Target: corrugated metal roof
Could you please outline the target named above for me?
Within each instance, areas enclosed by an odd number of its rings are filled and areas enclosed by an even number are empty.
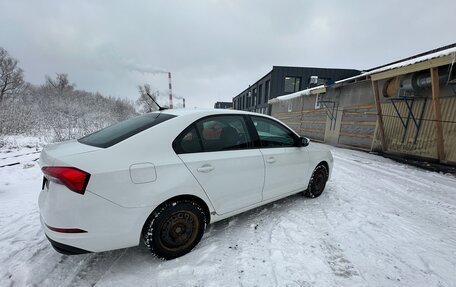
[[[416,57],[407,58],[407,60],[396,62],[392,64],[369,70],[368,71],[356,76],[340,80],[335,82],[335,85],[365,77],[376,74],[382,72],[399,68],[408,66],[422,62],[437,58],[439,58],[450,55],[453,55],[453,64],[456,59],[456,48],[454,43],[451,48],[440,50],[436,49],[437,52],[426,54]]]
[[[389,70],[398,69],[396,68],[404,67],[437,58],[445,57],[443,56],[453,55],[453,64],[456,59],[456,44],[452,44],[444,47],[433,50],[429,52],[420,54],[412,57],[407,58],[403,60],[394,62],[390,64],[385,65],[374,68],[355,76],[337,81],[334,83],[335,85],[340,84],[375,74]]]
[[[368,72],[379,69],[384,67],[403,62],[414,59],[420,57],[438,52],[452,48],[454,48],[456,47],[456,43],[455,43],[448,45],[444,46],[425,52],[399,60],[379,66],[366,70],[366,72]]]
[[[368,72],[370,74],[374,74],[382,72],[388,70],[396,69],[396,68],[408,66],[414,64],[428,60],[435,59],[433,58],[438,58],[453,54],[454,54],[456,58],[456,47],[444,50],[422,56],[421,57],[413,58],[409,60],[382,67]]]

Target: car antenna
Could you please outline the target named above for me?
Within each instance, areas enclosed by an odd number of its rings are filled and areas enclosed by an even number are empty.
[[[146,92],[146,93],[158,107],[160,112],[161,111],[168,109],[169,108],[163,107],[161,107],[149,93],[150,92]]]

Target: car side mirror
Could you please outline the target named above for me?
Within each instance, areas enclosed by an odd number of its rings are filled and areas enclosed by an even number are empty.
[[[310,141],[311,140],[305,137],[300,137],[298,143],[299,147],[305,147],[309,145]]]

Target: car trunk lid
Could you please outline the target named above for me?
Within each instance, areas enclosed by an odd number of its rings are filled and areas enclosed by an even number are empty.
[[[61,164],[63,159],[68,156],[72,156],[85,153],[97,151],[103,149],[96,147],[87,145],[79,143],[77,140],[73,140],[65,142],[59,143],[49,145],[44,148],[41,153],[39,163],[41,167],[47,166],[51,166]]]

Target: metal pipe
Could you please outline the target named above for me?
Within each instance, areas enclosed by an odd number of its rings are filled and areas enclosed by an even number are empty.
[[[410,91],[418,91],[422,89],[431,87],[432,83],[432,79],[431,78],[430,73],[414,73],[406,76],[405,76],[401,82],[400,87],[401,90]],[[441,75],[440,73],[438,79],[439,83],[444,83],[447,81],[448,77],[448,73],[442,73]]]

